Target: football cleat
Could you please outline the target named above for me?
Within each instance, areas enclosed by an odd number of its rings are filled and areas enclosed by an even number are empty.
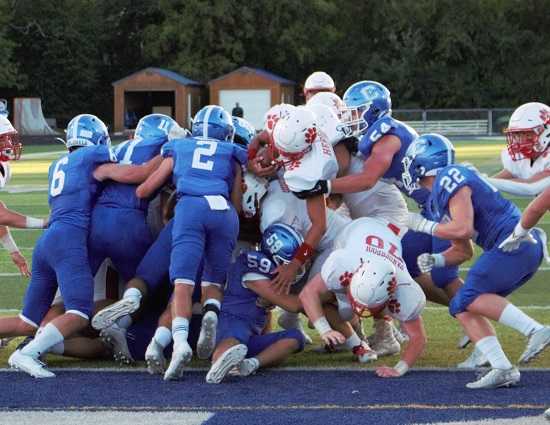
[[[406,332],[403,331],[399,328],[391,321],[392,331],[395,338],[399,344],[403,344],[409,341],[409,337]]]
[[[486,366],[489,364],[487,359],[485,355],[481,351],[476,348],[475,347],[467,359],[462,362],[457,364],[457,368],[462,369],[474,369]]]
[[[311,345],[313,342],[310,336],[306,333],[300,320],[298,314],[293,313],[289,313],[283,310],[278,319],[277,322],[280,327],[286,330],[291,329],[297,329],[304,335],[305,344]]]
[[[259,367],[259,363],[251,360],[246,358],[234,368],[231,371],[235,371],[234,375],[243,377],[248,376],[255,374]],[[234,373],[229,373],[232,375]]]
[[[105,344],[112,349],[114,360],[122,365],[129,365],[135,362],[130,352],[127,342],[127,337],[126,330],[115,323],[111,326],[101,331],[100,336]]]
[[[149,344],[146,350],[145,355],[145,359],[147,366],[147,370],[151,375],[158,374],[164,374],[166,367],[166,359],[164,355],[164,350],[162,346],[156,342],[154,337]]]
[[[164,375],[164,380],[174,380],[178,379],[182,377],[185,366],[191,361],[192,357],[192,350],[188,343],[185,341],[179,344],[175,344],[170,363]]]
[[[136,312],[140,306],[140,301],[133,297],[131,298],[123,298],[101,310],[93,317],[91,323],[93,328],[100,331],[113,325],[118,318]]]
[[[216,384],[220,383],[229,372],[233,368],[243,361],[247,353],[247,347],[243,344],[239,344],[230,348],[221,355],[212,365],[206,376],[206,383]]]
[[[532,333],[529,337],[526,349],[522,354],[519,359],[519,363],[527,363],[533,359],[545,349],[550,343],[550,327],[546,326],[541,329],[537,331]]]
[[[482,375],[476,381],[466,384],[466,387],[470,389],[490,389],[502,387],[509,387],[517,385],[520,380],[520,371],[515,367],[508,369],[500,369],[492,368]]]
[[[198,340],[197,345],[197,355],[199,359],[206,359],[210,358],[215,347],[216,337],[216,332],[218,321],[218,317],[216,313],[212,311],[207,311],[203,316],[201,324],[201,329]]]
[[[378,356],[376,352],[370,348],[368,344],[363,340],[360,345],[355,346],[352,350],[353,354],[355,355],[360,363],[367,363],[378,360]]]
[[[55,377],[55,374],[47,369],[44,363],[37,359],[29,355],[23,354],[20,350],[16,350],[9,358],[8,363],[11,368],[23,371],[35,378],[50,378]]]
[[[550,420],[550,408],[548,409],[544,412],[544,417],[549,420]]]
[[[392,323],[383,319],[375,320],[375,333],[373,337],[368,339],[369,344],[379,357],[387,356],[396,354],[400,352],[400,345],[394,336],[393,332]]]

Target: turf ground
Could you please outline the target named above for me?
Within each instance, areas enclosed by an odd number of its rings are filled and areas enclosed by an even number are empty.
[[[369,418],[384,423],[427,423],[443,421],[505,417],[531,416],[540,414],[544,401],[550,402],[549,372],[531,372],[525,374],[521,389],[501,392],[505,398],[493,399],[486,391],[481,399],[463,392],[464,382],[472,378],[471,373],[417,372],[390,384],[371,377],[368,388],[358,383],[351,372],[279,372],[272,374],[265,372],[246,383],[233,382],[230,389],[243,397],[223,399],[224,387],[185,391],[191,394],[205,391],[205,399],[192,399],[189,405],[170,398],[157,400],[152,404],[126,402],[124,396],[115,402],[108,394],[125,394],[108,391],[97,399],[76,400],[70,396],[65,404],[46,397],[17,398],[22,394],[32,393],[33,383],[21,375],[8,372],[0,373],[0,386],[18,385],[13,397],[0,397],[0,409],[39,409],[64,408],[102,410],[101,406],[116,406],[133,411],[168,409],[175,412],[211,412],[204,416],[190,416],[185,419],[167,417],[159,423],[200,423],[208,418],[208,423],[256,423],[261,419],[263,423],[330,422],[346,411],[346,419],[357,419],[368,412]],[[21,161],[13,165],[13,180],[0,197],[9,207],[26,214],[42,217],[47,215],[47,170],[50,162],[62,153],[62,145],[27,147]],[[427,350],[416,366],[448,368],[463,360],[470,352],[454,348],[461,334],[457,324],[442,306],[429,305],[423,314],[429,339]],[[98,388],[109,387],[120,380],[141,386],[145,392],[160,391],[152,384],[159,381],[143,374],[121,373],[82,373],[65,370],[54,382],[43,384],[45,389],[63,388],[62,394],[74,394],[81,379],[88,385]],[[509,298],[534,318],[550,324],[549,266],[544,263],[536,276]],[[458,162],[469,161],[490,175],[500,169],[499,153],[505,141],[497,139],[483,140],[456,140]],[[19,276],[6,251],[0,251],[0,315],[15,314],[20,308],[27,281]],[[303,368],[328,367],[359,368],[357,364],[351,363],[349,353],[319,355],[309,348],[290,359],[286,366]],[[497,332],[510,359],[517,359],[525,344],[524,338],[509,330],[497,325]],[[34,244],[41,230],[12,230],[15,238],[30,263]],[[114,367],[112,362],[88,362],[54,357],[47,362],[56,368],[97,366]],[[310,400],[305,400],[303,392],[291,390],[309,381],[308,388],[324,388],[329,381],[336,391],[329,394],[319,393]],[[529,366],[542,368],[550,368],[550,353],[547,352]],[[8,348],[0,351],[0,367],[5,367],[9,355],[16,345],[15,340]],[[190,374],[189,385],[202,382],[202,372]],[[4,422],[9,417],[0,412],[0,423],[22,423],[19,418]],[[513,197],[514,202],[523,209],[530,200]],[[381,360],[374,364],[394,364],[398,359],[394,357]],[[550,221],[546,217],[540,226],[549,232]],[[359,397],[347,395],[356,384]],[[374,394],[388,394],[383,401],[375,399]],[[270,391],[269,397],[258,394],[258,389]],[[205,362],[193,361],[192,366],[205,367]],[[405,392],[408,383],[418,390]],[[470,263],[463,266],[462,274],[467,273]],[[240,399],[240,409],[230,409]],[[50,423],[66,423],[55,417]],[[399,402],[395,405],[388,405],[388,400]],[[255,416],[262,411],[268,416]],[[438,385],[425,386],[426,381]],[[178,384],[165,384],[167,388]],[[391,396],[393,390],[399,396]],[[126,423],[119,417],[118,423]],[[248,404],[246,393],[251,397]],[[514,423],[529,423],[523,420]]]

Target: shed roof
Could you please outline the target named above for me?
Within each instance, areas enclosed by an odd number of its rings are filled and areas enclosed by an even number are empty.
[[[149,67],[144,69],[137,71],[127,76],[112,83],[112,85],[117,85],[137,75],[142,73],[149,72],[155,73],[167,78],[175,81],[183,85],[202,85],[200,82],[190,79],[180,74],[173,71],[161,68]]]
[[[294,81],[286,79],[273,73],[260,68],[256,68],[245,66],[243,66],[229,73],[223,75],[210,81],[209,84],[216,81],[227,78],[229,76],[234,74],[243,72],[245,73],[250,72],[255,73],[265,78],[272,80],[281,84],[290,85],[295,85]]]

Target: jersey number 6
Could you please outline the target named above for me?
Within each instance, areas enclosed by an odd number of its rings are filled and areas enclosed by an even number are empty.
[[[67,155],[58,161],[54,169],[50,189],[50,195],[53,197],[58,196],[62,191],[64,186],[65,180],[65,172],[59,168],[63,165],[67,164],[69,159]]]

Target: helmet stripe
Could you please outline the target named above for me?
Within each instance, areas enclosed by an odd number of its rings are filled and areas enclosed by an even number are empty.
[[[214,108],[215,107],[207,107],[205,111],[205,115],[203,119],[203,137],[208,138],[208,128],[210,116]]]

